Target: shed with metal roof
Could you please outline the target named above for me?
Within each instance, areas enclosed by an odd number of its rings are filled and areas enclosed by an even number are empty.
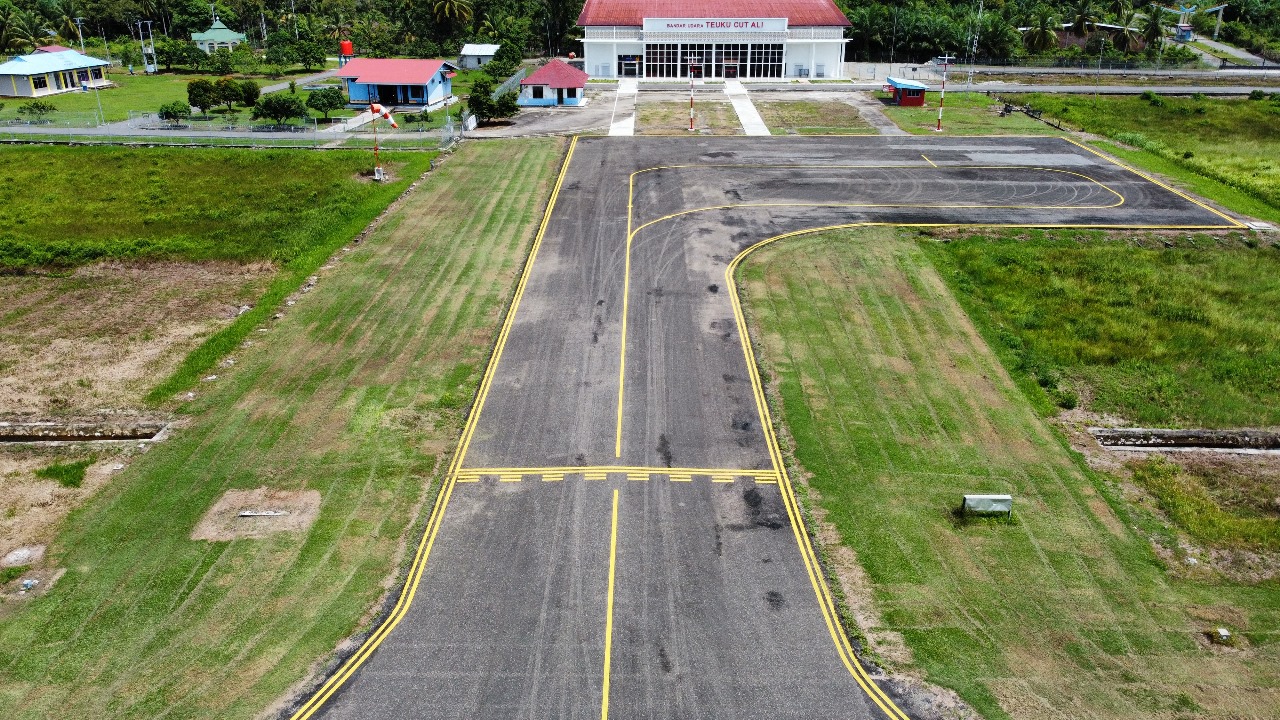
[[[928,89],[926,85],[917,81],[893,77],[887,77],[883,90],[892,93],[894,103],[901,106],[923,106],[925,101],[925,94]]]
[[[191,39],[204,53],[211,54],[218,49],[223,48],[230,50],[236,46],[247,41],[246,35],[232,30],[227,26],[215,15],[212,23],[207,31],[192,33]]]
[[[415,106],[429,109],[447,104],[452,98],[452,78],[457,68],[453,63],[441,60],[356,58],[346,63],[336,74],[344,81],[350,103],[361,105],[376,102],[389,107]]]
[[[471,69],[478,68],[492,60],[500,48],[501,44],[478,44],[468,43],[463,46],[458,59],[458,66],[464,69]]]

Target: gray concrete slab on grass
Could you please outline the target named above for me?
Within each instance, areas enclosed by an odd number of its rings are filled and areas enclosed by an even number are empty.
[[[788,232],[857,223],[1227,227],[1231,220],[1061,138],[861,137],[583,138],[578,141],[483,401],[412,605],[398,626],[321,712],[325,718],[598,718],[603,713],[605,642],[610,641],[609,715],[614,718],[883,718],[837,650],[779,484],[750,377],[725,273],[733,257],[762,240]],[[616,506],[616,562],[610,562]],[[913,697],[894,698],[911,714]]]

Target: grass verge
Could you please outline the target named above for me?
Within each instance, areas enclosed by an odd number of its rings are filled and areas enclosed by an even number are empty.
[[[1170,519],[1199,542],[1218,547],[1240,547],[1273,551],[1280,550],[1280,517],[1250,517],[1231,512],[1221,507],[1199,481],[1174,463],[1157,455],[1132,466],[1134,481],[1151,494]]]
[[[1185,170],[1214,180],[1261,200],[1276,212],[1280,204],[1280,138],[1274,130],[1280,118],[1280,93],[1269,99],[1212,99],[1201,96],[1169,97],[1144,92],[1144,96],[1092,98],[1034,94],[1010,96],[1012,100],[1041,110],[1087,132],[1108,137],[1141,149]]]
[[[757,101],[755,105],[766,125],[774,135],[851,134],[876,134],[875,130],[861,117],[856,108],[845,103],[830,101]]]
[[[48,564],[68,569],[56,586],[0,622],[0,716],[7,718],[78,717],[145,718],[257,717],[347,637],[367,624],[402,555],[407,534],[447,462],[548,196],[564,143],[552,139],[466,144],[367,241],[351,252],[253,346],[237,352],[237,365],[203,388],[192,407],[192,423],[152,449],[70,517],[47,554]],[[262,487],[284,490],[316,490],[322,497],[318,518],[306,532],[223,542],[190,541],[194,524],[226,490]]]
[[[1089,409],[1153,426],[1230,427],[1280,425],[1280,247],[1249,247],[1237,240],[1193,236],[1176,238],[1072,231],[964,231],[945,243],[926,242],[924,248],[1014,375],[1033,398],[1048,396],[1041,408],[1052,413],[1052,404],[1073,407],[1079,394],[1087,398]]]
[[[1024,717],[1168,718],[1193,710],[1206,719],[1275,715],[1280,708],[1280,644],[1272,628],[1280,618],[1280,594],[1273,583],[1255,586],[1171,578],[1132,525],[1110,484],[1089,473],[1036,414],[967,318],[912,235],[889,228],[868,228],[800,238],[762,250],[743,265],[742,286],[769,383],[768,390],[794,442],[794,454],[840,542],[854,550],[871,583],[871,597],[853,599],[875,605],[882,622],[865,633],[894,669],[917,668],[928,680],[953,688],[987,718]],[[1011,492],[1015,498],[1013,523],[956,523],[952,512],[964,492]],[[1238,653],[1211,653],[1204,633],[1219,623],[1248,639]]]
[[[689,107],[687,102],[642,101],[636,104],[636,135],[689,135]],[[733,106],[727,101],[697,100],[695,104],[695,131],[702,134],[723,135],[741,135],[743,131]]]
[[[1014,113],[1001,117],[999,112],[1003,104],[990,96],[980,93],[954,91],[945,98],[943,110],[943,134],[956,135],[1062,135],[1063,133],[1021,113]],[[884,106],[885,114],[902,129],[912,134],[935,134],[938,112],[938,94],[926,94],[927,107],[908,107],[889,105]],[[872,94],[878,99],[884,99],[889,96],[881,91]]]

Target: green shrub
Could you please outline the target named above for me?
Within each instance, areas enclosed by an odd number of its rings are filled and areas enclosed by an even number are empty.
[[[91,456],[83,460],[69,463],[56,463],[36,471],[36,476],[40,478],[54,480],[64,487],[78,488],[82,485],[87,468],[96,461],[96,457]]]

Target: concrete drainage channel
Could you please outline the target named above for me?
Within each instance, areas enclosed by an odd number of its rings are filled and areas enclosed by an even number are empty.
[[[0,444],[118,442],[162,440],[169,423],[162,421],[131,418],[94,422],[83,421],[73,422],[40,421],[28,422],[0,422]]]
[[[1256,454],[1267,453],[1280,453],[1280,433],[1253,429],[1214,430],[1196,429],[1179,430],[1140,428],[1109,428],[1089,427],[1088,432],[1104,447],[1115,450],[1152,451],[1209,451]]]

